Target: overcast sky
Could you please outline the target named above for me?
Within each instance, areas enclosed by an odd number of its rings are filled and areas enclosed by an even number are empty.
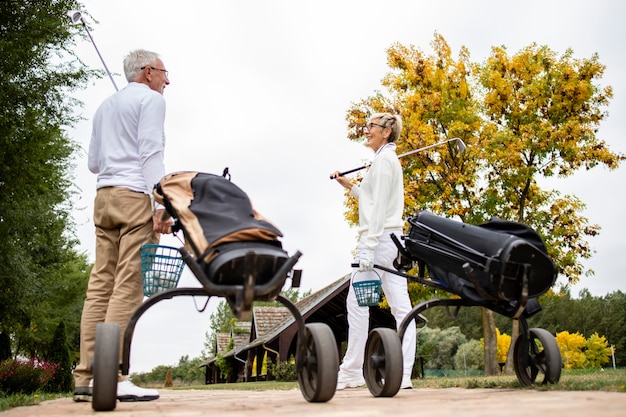
[[[371,157],[370,150],[346,139],[346,112],[352,103],[381,90],[381,81],[387,72],[386,51],[394,42],[417,47],[430,55],[435,31],[445,37],[456,57],[462,45],[469,49],[472,61],[483,62],[493,46],[507,46],[510,56],[532,43],[548,46],[560,55],[571,47],[576,58],[590,58],[595,52],[606,68],[601,84],[613,86],[614,96],[598,135],[615,152],[626,153],[623,134],[626,123],[626,55],[624,51],[626,3],[614,0],[572,1],[411,0],[285,1],[241,0],[237,1],[83,0],[92,36],[119,88],[126,86],[121,60],[131,49],[144,48],[160,53],[172,81],[166,89],[166,172],[189,170],[219,174],[228,166],[234,182],[249,194],[257,210],[284,232],[283,247],[290,253],[300,250],[303,254],[296,267],[303,270],[302,290],[317,290],[348,273],[356,234],[343,219],[343,189],[328,177],[331,172],[355,167]],[[597,273],[572,289],[575,296],[583,287],[600,296],[624,287],[622,259],[626,229],[623,217],[625,166],[613,171],[600,167],[549,186],[579,197],[588,206],[585,215],[603,228],[599,236],[589,241],[597,252],[586,265]],[[146,372],[158,365],[175,365],[182,356],[200,357],[211,314],[221,299],[213,297],[203,313],[199,313],[206,300],[180,297],[152,306],[137,324],[131,352],[131,372]],[[83,249],[94,259],[93,204],[96,177],[85,168],[92,116],[100,102],[115,91],[107,76],[74,95],[86,104],[81,112],[85,120],[69,133],[85,149],[76,162],[76,186],[82,191],[77,199],[75,217]],[[87,39],[77,45],[78,56],[93,69],[103,67],[93,46]],[[194,276],[186,270],[179,286],[199,286]],[[181,245],[175,238],[164,237],[162,244]]]

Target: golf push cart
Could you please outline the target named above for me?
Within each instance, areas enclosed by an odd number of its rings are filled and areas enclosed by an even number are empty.
[[[135,326],[139,318],[153,305],[163,300],[179,296],[216,296],[225,298],[237,318],[248,319],[254,301],[278,301],[288,308],[294,317],[297,328],[297,339],[295,360],[297,377],[303,397],[310,402],[327,402],[333,397],[336,389],[339,360],[336,341],[332,330],[324,323],[306,323],[294,304],[280,293],[289,277],[293,288],[299,286],[301,271],[293,269],[301,255],[299,251],[289,256],[278,239],[283,234],[254,210],[246,193],[230,181],[226,168],[222,176],[195,172],[180,172],[167,175],[156,185],[153,193],[155,200],[164,205],[169,216],[174,219],[173,232],[183,230],[186,245],[179,248],[146,244],[142,248],[142,266],[144,294],[149,297],[133,312],[124,333],[121,363],[119,359],[120,345],[120,325],[115,323],[101,323],[97,325],[93,368],[94,382],[92,396],[92,408],[97,411],[111,411],[116,407],[118,374],[128,375],[130,366],[130,347]],[[197,288],[176,288],[185,263],[203,287]]]
[[[520,223],[494,219],[484,224],[476,226],[440,217],[426,211],[421,211],[409,220],[409,233],[400,237],[392,236],[399,252],[394,264],[395,270],[376,265],[374,267],[406,278],[411,281],[448,292],[459,297],[428,300],[414,307],[398,326],[397,331],[386,328],[376,328],[370,331],[366,345],[364,368],[365,379],[370,392],[376,397],[392,397],[399,391],[403,369],[401,343],[407,328],[413,322],[423,325],[418,332],[425,328],[428,320],[420,314],[431,307],[443,306],[454,316],[464,306],[481,306],[520,322],[520,333],[514,345],[514,369],[520,385],[527,386],[534,384],[539,374],[543,374],[542,383],[557,383],[560,378],[562,361],[559,348],[553,335],[544,329],[528,327],[526,319],[541,310],[536,298],[546,292],[555,282],[557,275],[556,267],[547,255],[543,241],[534,230]],[[380,297],[380,279],[353,283],[359,305],[376,305]],[[417,274],[406,273],[416,270]]]

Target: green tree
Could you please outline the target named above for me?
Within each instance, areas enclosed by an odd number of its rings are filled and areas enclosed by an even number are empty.
[[[177,381],[183,384],[203,383],[205,379],[204,368],[199,367],[203,360],[199,358],[190,359],[188,355],[180,357],[177,367],[172,369],[172,378]]]
[[[457,326],[453,326],[446,329],[430,328],[430,327],[423,330],[418,337],[417,356],[424,356],[427,360],[425,367],[429,369],[433,369],[450,370],[455,369],[455,356],[460,346],[467,343],[467,339]]]
[[[598,318],[595,322],[596,326],[593,331],[606,337],[608,345],[614,347],[616,366],[626,367],[626,295],[623,291],[616,291],[600,299],[601,307]]]
[[[229,333],[236,319],[226,300],[222,300],[218,305],[216,311],[210,315],[210,331],[205,333],[205,338],[204,347],[202,351],[202,355],[205,359],[216,355],[215,349],[217,336],[218,333]],[[309,290],[301,294],[299,289],[293,288],[286,288],[281,293],[284,297],[294,303],[303,298],[311,294],[311,291]],[[254,305],[259,306],[283,306],[283,304],[277,301],[269,301],[267,302],[255,302]]]
[[[52,379],[47,383],[46,390],[50,392],[69,392],[73,389],[72,364],[70,357],[70,353],[67,340],[65,324],[62,320],[56,328],[52,342],[49,346],[49,350],[46,356],[46,360],[51,363],[59,365]]]
[[[480,370],[484,369],[484,346],[477,340],[473,339],[460,345],[454,359],[455,369],[460,370]]]
[[[80,2],[70,0],[7,0],[0,2],[0,75],[0,95],[2,99],[0,106],[0,238],[3,243],[0,260],[0,332],[11,335],[16,353],[24,353],[33,357],[44,354],[60,318],[68,324],[68,330],[76,328],[85,287],[75,283],[86,279],[87,267],[86,257],[76,251],[77,242],[70,213],[73,193],[72,178],[73,158],[79,146],[67,136],[67,130],[78,120],[73,110],[81,104],[72,99],[70,93],[85,85],[96,73],[87,70],[72,52],[74,38],[82,28],[70,25],[67,10],[81,8]]]
[[[582,168],[588,169],[601,165],[614,170],[625,157],[610,151],[596,133],[606,114],[605,108],[612,96],[612,87],[601,88],[597,83],[605,71],[596,54],[589,59],[575,59],[570,49],[560,56],[546,46],[532,45],[509,57],[504,47],[494,47],[486,62],[479,64],[470,62],[468,49],[462,47],[457,60],[453,58],[449,46],[441,35],[435,34],[432,56],[428,56],[418,49],[395,44],[388,49],[388,61],[391,71],[381,82],[388,94],[379,92],[352,105],[347,114],[349,139],[362,142],[364,124],[372,112],[387,111],[402,114],[404,127],[398,146],[398,154],[458,136],[468,145],[466,153],[459,154],[451,144],[401,159],[405,177],[405,217],[423,208],[440,215],[459,218],[467,223],[478,224],[495,217],[524,223],[534,228],[545,241],[548,252],[563,275],[572,283],[593,272],[584,270],[582,263],[592,252],[586,239],[599,234],[599,226],[592,224],[581,214],[586,206],[578,198],[540,187],[539,180],[554,177],[567,177]],[[495,337],[493,313],[489,310],[484,312],[483,326],[486,343],[486,372],[495,366]],[[346,218],[353,223],[357,222],[355,200],[347,198]],[[518,331],[514,321],[512,347]]]

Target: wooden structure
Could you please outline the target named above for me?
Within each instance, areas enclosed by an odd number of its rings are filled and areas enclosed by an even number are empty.
[[[224,343],[219,340],[225,336],[218,335],[216,353],[227,363],[230,370],[228,377],[221,379],[218,358],[213,356],[199,366],[205,367],[205,383],[244,382],[271,379],[263,368],[263,364],[273,364],[290,360],[295,355],[297,332],[295,320],[286,307],[261,307],[253,306],[249,337],[246,344],[235,342],[231,350],[226,351]],[[322,322],[327,324],[333,331],[337,344],[337,348],[341,359],[347,339],[347,326],[345,302],[350,282],[350,275],[348,274],[324,288],[300,300],[295,304],[306,323]],[[388,327],[395,328],[395,321],[388,310],[383,310],[377,307],[370,307],[370,328],[379,327]],[[229,345],[231,335],[227,335]]]

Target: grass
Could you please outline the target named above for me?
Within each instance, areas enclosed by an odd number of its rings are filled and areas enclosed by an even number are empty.
[[[563,370],[558,384],[542,385],[536,385],[532,387],[525,387],[521,386],[515,375],[485,376],[430,377],[413,380],[414,388],[451,388],[455,387],[471,389],[480,388],[527,389],[548,390],[584,390],[620,392],[626,393],[626,368],[619,369],[593,370]],[[298,382],[282,382],[270,381],[268,382],[259,382],[216,384],[195,386],[175,387],[170,389],[233,390],[261,391],[268,390],[282,390],[299,389]],[[541,374],[537,381],[541,381]]]
[[[17,394],[6,396],[0,395],[0,412],[11,408],[23,406],[34,405],[38,404],[43,401],[50,400],[67,397],[69,395],[67,394],[34,393],[36,394]]]
[[[595,391],[626,392],[626,369],[613,369],[599,370],[563,370],[558,384],[535,385],[531,387],[525,387],[520,384],[515,375],[487,376],[465,376],[440,378],[436,377],[428,377],[424,379],[416,379],[412,381],[415,388],[448,388],[455,387],[471,389],[478,388],[534,389],[538,390],[567,391]],[[541,382],[542,375],[539,375],[537,382]]]
[[[505,389],[527,389],[561,391],[602,391],[626,393],[626,368],[594,370],[563,370],[559,384],[549,385],[536,385],[532,387],[521,387],[515,375],[487,376],[428,377],[423,379],[413,379],[414,388],[460,388],[473,389],[482,388]],[[298,382],[286,382],[270,381],[268,382],[253,382],[186,386],[167,388],[173,390],[186,390],[190,389],[207,390],[225,390],[262,391],[299,389]],[[40,394],[24,395],[0,396],[0,411],[15,407],[37,404],[42,401],[71,396],[69,394]]]

